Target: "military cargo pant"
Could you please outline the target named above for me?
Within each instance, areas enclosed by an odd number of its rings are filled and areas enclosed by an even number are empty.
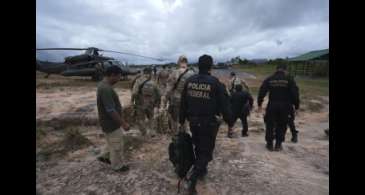
[[[196,156],[196,159],[194,163],[193,173],[198,177],[203,174],[207,170],[207,166],[209,162],[213,159],[213,150],[214,152],[216,138],[219,127],[219,124],[216,119],[212,118],[208,119],[209,118],[202,118],[189,118],[190,126],[190,130],[192,134],[192,139],[194,147],[194,151]]]
[[[110,159],[112,168],[115,170],[121,169],[124,164],[124,140],[123,133],[121,129],[117,129],[110,133],[105,133],[106,141],[107,145],[106,148],[106,152],[110,153],[109,154]]]
[[[166,89],[167,91],[167,84],[163,83],[162,82],[159,86],[160,92],[161,90],[161,107],[165,108],[167,104]]]
[[[282,143],[285,139],[285,132],[287,127],[288,121],[288,117],[290,110],[290,105],[286,103],[275,103],[271,102],[267,107],[266,109],[266,113],[264,117],[264,121],[266,126],[266,132],[265,139],[267,143],[272,143],[274,138],[274,132],[275,130],[275,135],[276,143]]]
[[[234,120],[233,124],[235,124],[238,118],[241,120],[242,126],[242,134],[244,134],[248,132],[248,126],[247,119],[247,115],[243,114],[239,116],[235,115],[237,116],[234,116],[233,120],[234,118],[233,122]]]
[[[180,102],[170,102],[169,109],[168,107],[169,119],[169,126],[172,132],[173,132],[177,133],[179,130],[179,120],[180,106]],[[184,131],[187,129],[186,124],[186,122],[183,127],[182,127]]]
[[[149,134],[154,130],[152,130],[154,126],[153,119],[153,108],[147,107],[137,107],[136,113],[137,117],[136,119],[137,125],[143,136],[144,135]]]

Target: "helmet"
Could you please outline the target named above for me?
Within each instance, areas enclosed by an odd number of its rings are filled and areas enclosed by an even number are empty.
[[[188,63],[188,60],[186,56],[185,55],[181,55],[178,59],[177,64],[180,64],[182,62]]]

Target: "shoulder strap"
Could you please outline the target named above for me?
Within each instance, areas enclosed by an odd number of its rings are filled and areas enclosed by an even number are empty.
[[[188,68],[181,74],[180,74],[177,80],[174,85],[173,89],[171,90],[175,90],[177,87],[182,77],[187,73],[189,69]]]
[[[136,82],[141,76],[142,75],[137,75],[133,81],[132,80],[131,88],[133,89],[134,86]]]
[[[150,82],[150,79],[146,79],[139,87],[138,92],[139,95],[142,91],[143,86],[144,88],[145,82],[146,84],[149,80]]]

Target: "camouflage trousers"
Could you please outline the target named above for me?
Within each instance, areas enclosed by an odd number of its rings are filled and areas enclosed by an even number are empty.
[[[109,154],[110,161],[111,163],[112,169],[117,170],[121,168],[124,164],[124,139],[122,129],[118,129],[110,133],[105,133],[106,140],[107,146],[106,144],[105,154]]]
[[[136,110],[136,121],[138,129],[141,131],[142,135],[151,134],[155,133],[154,132],[153,128],[155,127],[154,120],[154,113],[153,108],[147,107],[137,107]]]
[[[174,102],[174,104],[170,104],[169,107],[168,111],[169,115],[169,127],[172,132],[177,133],[179,130],[179,121],[180,103],[178,102]],[[186,123],[185,123],[182,128],[183,131],[186,131],[187,127]]]
[[[160,84],[159,88],[161,93],[161,105],[164,109],[166,107],[167,103],[167,99],[166,95],[167,91],[167,85],[165,84]]]

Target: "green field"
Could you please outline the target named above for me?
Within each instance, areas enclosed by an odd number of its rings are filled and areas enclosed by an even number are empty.
[[[297,83],[300,90],[300,94],[302,98],[314,98],[318,96],[329,96],[329,78],[313,78],[300,76],[296,76],[295,79]],[[258,79],[247,79],[247,81],[253,94],[253,95],[257,95],[260,86],[263,80],[275,71],[276,67],[275,65],[251,65],[249,66],[232,66],[236,69],[255,75]]]

